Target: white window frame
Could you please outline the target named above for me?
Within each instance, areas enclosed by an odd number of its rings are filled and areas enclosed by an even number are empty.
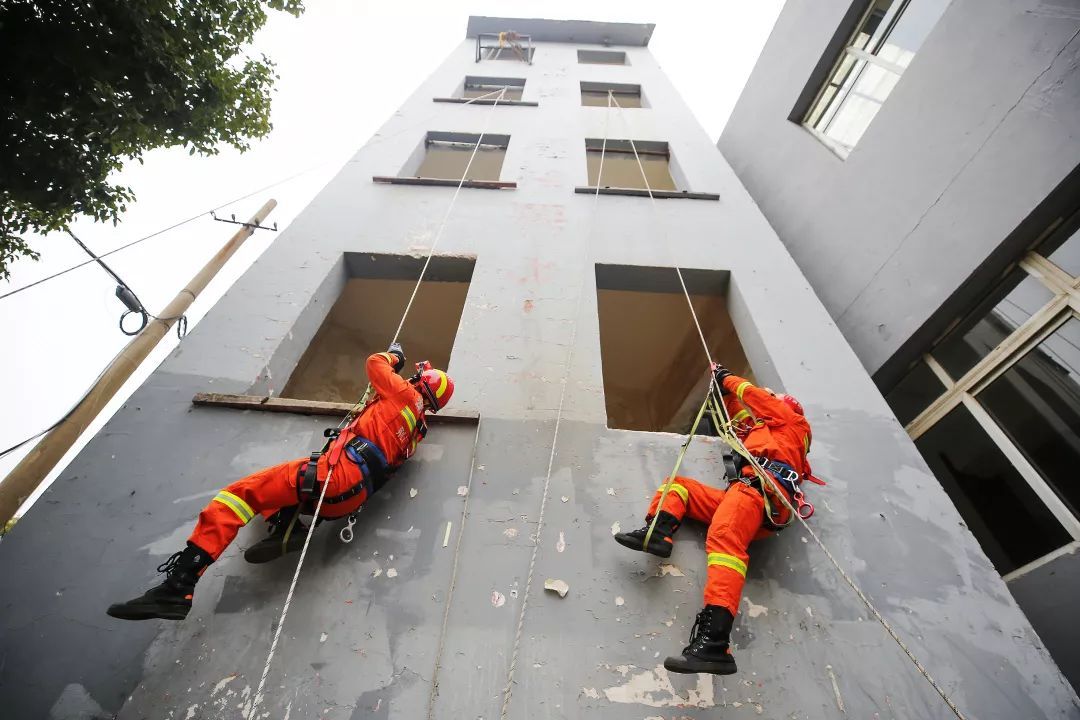
[[[918,439],[958,406],[964,407],[1032,489],[1072,538],[1071,542],[1003,576],[1007,581],[1017,578],[1075,547],[1080,540],[1080,517],[1074,514],[993,418],[977,400],[977,395],[1072,318],[1080,319],[1080,277],[1074,277],[1037,252],[1029,252],[1016,265],[1029,276],[1038,280],[1055,295],[959,379],[954,379],[929,352],[921,358],[945,387],[944,391],[904,428],[913,440]]]
[[[874,54],[853,46],[874,8],[872,1],[861,17],[843,50],[833,64],[802,119],[801,126],[842,159],[846,159],[855,146],[849,146],[829,136],[811,124],[809,118],[816,111],[832,81],[846,57],[851,56],[856,63],[861,60],[877,66],[899,78],[903,76],[905,68],[883,59]],[[822,116],[832,107],[831,123],[847,99],[858,78],[856,78],[841,99],[837,99],[843,89],[843,85],[837,87],[837,94],[830,102],[830,107],[822,111]],[[899,7],[893,15],[886,14],[882,21],[893,26],[907,9],[911,0],[894,0]],[[880,46],[885,43],[891,31],[891,26],[884,33],[878,42]]]

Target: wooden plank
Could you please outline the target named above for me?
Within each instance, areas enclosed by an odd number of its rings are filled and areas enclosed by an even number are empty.
[[[460,181],[452,179],[387,176],[373,176],[372,180],[377,183],[431,186],[457,187]],[[467,188],[492,189],[514,189],[518,186],[516,182],[487,181],[476,180],[467,180],[460,184]]]
[[[343,416],[352,408],[351,404],[345,403],[250,395],[213,393],[198,393],[191,399],[194,405],[204,407],[212,407],[269,412],[330,416]],[[474,411],[446,409],[437,414],[427,414],[427,419],[431,424],[473,424],[479,421],[479,413]]]
[[[598,189],[594,186],[576,186],[574,192],[578,194],[593,194],[616,195],[649,197],[649,190],[640,188],[602,187]],[[719,201],[721,197],[717,194],[710,193],[683,191],[653,190],[651,195],[657,199],[689,199]]]

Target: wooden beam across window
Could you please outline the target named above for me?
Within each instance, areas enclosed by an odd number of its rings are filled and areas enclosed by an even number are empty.
[[[192,399],[192,405],[203,407],[211,407],[268,412],[329,416],[343,416],[353,408],[352,404],[346,403],[251,395],[211,393],[196,393]],[[445,409],[436,414],[426,414],[427,420],[435,424],[473,424],[479,422],[479,413],[475,411]]]

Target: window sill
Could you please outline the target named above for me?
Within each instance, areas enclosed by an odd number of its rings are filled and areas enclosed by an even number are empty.
[[[649,197],[650,193],[647,189],[633,188],[603,187],[598,188],[594,186],[576,186],[574,192],[578,194],[592,194],[617,195],[643,197]],[[653,190],[651,194],[655,199],[685,199],[719,201],[719,194],[685,191]]]
[[[448,97],[435,97],[432,102],[479,105],[490,106],[494,105],[507,106],[537,107],[539,103],[534,101],[504,100],[498,101],[494,98],[473,99]]]
[[[407,185],[453,187],[460,185],[465,188],[490,189],[516,189],[518,183],[512,182],[473,180],[467,180],[463,181],[452,179],[413,177],[380,176],[373,176],[372,180],[376,183]]]
[[[827,148],[833,154],[841,160],[846,160],[852,150],[840,144],[828,137],[800,122],[799,126],[806,132]]]

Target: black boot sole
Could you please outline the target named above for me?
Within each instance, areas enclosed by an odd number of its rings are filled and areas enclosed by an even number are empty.
[[[737,667],[733,658],[722,661],[707,661],[696,658],[688,658],[683,656],[665,658],[664,666],[668,671],[683,674],[694,674],[705,673],[717,675],[728,675],[737,673]]]
[[[626,533],[619,533],[613,536],[617,543],[632,550],[649,553],[662,558],[669,558],[672,553],[673,543],[669,543],[665,541],[661,541],[662,545],[659,546],[654,543],[652,547],[647,549],[642,546],[642,542]]]
[[[184,620],[190,612],[190,605],[158,606],[154,607],[133,605],[123,603],[111,605],[106,611],[109,616],[119,619],[135,621],[152,619],[173,620]]]
[[[302,549],[307,533],[302,533],[291,536],[284,547],[280,538],[268,538],[245,550],[244,557],[247,562],[255,564],[260,564],[273,561],[291,553],[298,552]]]

